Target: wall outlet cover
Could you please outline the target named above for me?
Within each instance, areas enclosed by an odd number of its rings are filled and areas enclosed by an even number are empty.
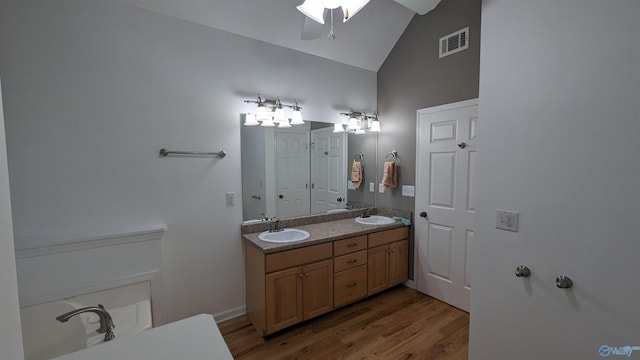
[[[369,184],[369,192],[375,192],[375,183],[371,182]]]
[[[384,193],[384,189],[385,191],[383,183],[379,183],[378,190],[379,193]]]
[[[225,196],[226,196],[226,205],[229,206],[234,206],[235,204],[235,193],[233,192],[227,192]]]
[[[519,212],[498,209],[496,213],[496,228],[516,232],[518,232]]]
[[[402,188],[402,196],[413,197],[415,197],[415,187],[411,185],[403,185]]]

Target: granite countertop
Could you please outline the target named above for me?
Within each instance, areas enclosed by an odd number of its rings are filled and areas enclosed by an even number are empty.
[[[259,232],[243,234],[243,240],[260,250],[266,254],[308,246],[332,241],[371,233],[401,227],[405,225],[401,222],[396,220],[394,223],[385,225],[366,225],[358,223],[352,218],[304,225],[294,226],[294,228],[307,231],[311,236],[307,239],[296,242],[282,244],[265,242],[258,239]]]

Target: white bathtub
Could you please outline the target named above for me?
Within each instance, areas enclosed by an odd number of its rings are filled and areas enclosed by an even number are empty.
[[[88,306],[67,300],[62,300],[24,308],[21,309],[21,316],[25,354],[25,360],[45,360],[103,343],[104,334],[100,334],[95,331],[99,326],[99,317],[93,313],[84,313],[73,317],[66,323],[59,322],[55,319],[57,316],[72,310]],[[114,332],[116,337],[113,341],[139,333],[152,327],[151,305],[149,300],[143,300],[130,305],[112,308],[106,307],[112,318],[115,326]],[[94,306],[98,304],[90,304]]]

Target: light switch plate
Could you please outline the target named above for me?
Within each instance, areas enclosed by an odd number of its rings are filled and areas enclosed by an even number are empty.
[[[402,196],[413,197],[415,196],[415,187],[411,185],[403,185],[402,188]]]
[[[516,232],[518,232],[519,213],[514,211],[502,210],[498,209],[496,215],[496,228]]]
[[[378,186],[378,192],[380,193],[384,193],[385,188],[384,187],[383,183],[379,183]]]
[[[235,204],[235,193],[233,192],[227,192],[226,195],[226,205],[229,206],[234,206]]]
[[[369,184],[369,192],[375,192],[375,183],[371,182]]]
[[[347,184],[348,191],[349,190],[354,190],[356,189],[353,182],[349,180]]]

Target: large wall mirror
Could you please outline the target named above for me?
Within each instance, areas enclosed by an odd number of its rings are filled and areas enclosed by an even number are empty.
[[[284,218],[369,206],[375,206],[377,136],[376,132],[368,132],[364,134],[342,133],[333,133],[334,124],[308,120],[304,125],[297,125],[287,128],[252,126],[241,125],[242,198],[244,221],[260,219],[264,214],[269,217]],[[354,161],[357,161],[362,169],[362,180],[358,185],[350,181]]]

